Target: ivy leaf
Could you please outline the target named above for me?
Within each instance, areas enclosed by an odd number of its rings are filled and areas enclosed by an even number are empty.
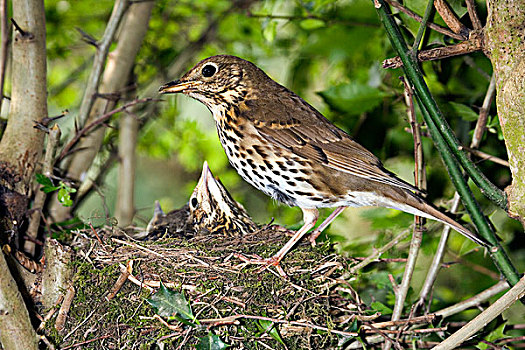
[[[383,97],[389,95],[376,88],[363,84],[353,82],[351,83],[335,86],[318,93],[331,108],[345,113],[349,115],[358,115],[372,110],[381,104]]]
[[[263,331],[267,333],[275,340],[284,345],[284,343],[279,334],[277,327],[275,327],[275,323],[267,320],[259,320],[259,324]]]
[[[186,299],[183,294],[169,290],[161,281],[159,291],[150,298],[146,299],[146,300],[155,310],[157,314],[170,320],[177,320],[195,326],[192,322],[188,323],[187,320],[196,321],[191,309],[189,302]]]
[[[200,340],[196,347],[197,350],[220,350],[225,349],[230,346],[229,345],[223,342],[217,335],[213,334],[210,332],[208,335],[199,339]]]

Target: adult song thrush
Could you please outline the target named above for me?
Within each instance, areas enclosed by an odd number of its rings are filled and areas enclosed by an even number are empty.
[[[278,264],[285,255],[316,223],[318,216],[318,208],[335,207],[334,211],[311,235],[311,243],[346,207],[377,206],[392,208],[445,223],[457,231],[480,245],[485,245],[484,241],[424,200],[414,187],[383,167],[379,159],[324,117],[320,112],[294,93],[273,80],[260,69],[250,62],[234,56],[218,55],[202,60],[179,80],[169,82],[160,88],[160,93],[183,93],[205,104],[213,115],[220,140],[231,164],[244,180],[273,198],[290,206],[297,206],[302,209],[304,224],[286,244],[271,258],[249,260],[253,263],[277,266],[280,273],[285,274]]]

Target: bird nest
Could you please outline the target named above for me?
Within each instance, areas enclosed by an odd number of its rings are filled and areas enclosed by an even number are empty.
[[[356,261],[336,254],[329,242],[315,247],[302,242],[281,263],[289,278],[282,278],[272,266],[263,270],[259,266],[246,264],[236,256],[239,252],[247,256],[269,256],[278,250],[288,239],[286,230],[272,225],[240,237],[227,237],[223,235],[212,235],[164,237],[154,241],[137,241],[127,237],[115,238],[115,231],[108,229],[81,231],[73,245],[76,251],[74,262],[76,273],[73,284],[75,290],[67,320],[60,332],[50,325],[47,332],[61,349],[80,347],[84,349],[138,349],[155,348],[154,343],[164,349],[186,349],[190,348],[223,349],[227,343],[234,349],[293,349],[348,348],[361,347],[362,341],[384,341],[384,337],[394,323],[383,320],[380,313],[364,304],[349,283],[342,277]],[[426,315],[421,320],[413,319],[406,324],[428,323],[434,319]],[[411,329],[406,328],[403,332],[414,333]]]

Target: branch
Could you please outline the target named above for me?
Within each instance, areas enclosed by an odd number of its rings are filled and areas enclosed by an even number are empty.
[[[467,10],[473,26],[474,30],[481,30],[483,27],[477,13],[476,8],[475,1],[473,0],[466,0]]]
[[[415,268],[418,255],[422,240],[423,230],[423,218],[415,216],[415,223],[412,237],[409,248],[408,259],[404,271],[402,281],[395,294],[395,301],[391,321],[398,321],[401,317],[406,298]],[[415,183],[418,188],[424,190],[426,187],[425,171],[420,129],[416,119],[413,101],[413,93],[409,84],[403,78],[404,90],[404,95],[407,106],[407,113],[414,140],[415,176]],[[387,350],[391,347],[391,342],[387,342],[384,348]]]
[[[65,145],[57,159],[59,161],[63,159],[67,155],[71,149],[82,136],[86,134],[94,128],[100,125],[110,118],[111,116],[115,114],[123,111],[130,107],[141,103],[145,103],[153,101],[160,101],[152,98],[143,98],[141,99],[137,99],[128,103],[105,114],[99,117],[83,128],[76,133],[72,140],[71,140]]]
[[[506,196],[484,176],[463,151],[459,151],[459,143],[438,107],[427,86],[417,64],[409,54],[407,46],[397,24],[393,19],[389,9],[384,0],[376,0],[378,13],[384,25],[393,46],[403,61],[405,73],[409,81],[414,87],[416,91],[417,100],[435,144],[448,170],[452,180],[461,197],[463,202],[482,237],[492,245],[491,256],[497,266],[511,285],[517,284],[519,278],[516,270],[503,249],[500,245],[486,218],[481,211],[457,163],[458,160],[486,196],[500,206],[506,207]]]
[[[53,174],[53,169],[55,158],[55,153],[60,140],[61,131],[56,123],[49,131],[48,138],[42,171],[43,175],[48,176],[48,177]],[[32,208],[34,210],[30,217],[30,222],[27,231],[27,236],[36,240],[40,224],[41,214],[47,196],[45,192],[41,191],[36,192]],[[24,242],[24,250],[32,256],[34,256],[35,250],[35,244],[30,238]]]
[[[457,44],[420,51],[417,56],[419,61],[423,61],[436,60],[470,53],[482,50],[483,40],[482,36],[477,32],[471,32],[470,39]],[[383,68],[387,69],[388,68],[393,69],[402,67],[403,63],[399,56],[396,57],[385,59],[382,64]]]
[[[519,299],[521,299],[525,294],[525,276],[524,276],[505,294],[488,308],[444,341],[434,348],[434,350],[442,350],[455,349],[467,339],[473,335],[502,313]]]
[[[95,100],[97,90],[106,61],[107,55],[120,21],[129,5],[129,0],[117,0],[115,4],[110,18],[107,25],[102,39],[98,45],[96,53],[94,57],[93,67],[89,76],[77,119],[80,127],[83,127],[87,119],[92,106]]]
[[[436,10],[440,15],[449,28],[453,30],[457,34],[459,34],[468,38],[470,30],[462,24],[446,2],[445,0],[434,0],[434,3]]]
[[[509,284],[505,281],[501,281],[495,285],[470,298],[453,305],[444,309],[438,311],[434,313],[436,316],[440,316],[444,318],[448,317],[470,308],[478,306],[485,301],[501,292],[502,292],[509,288]]]
[[[431,22],[427,22],[426,25],[431,29],[440,33],[448,36],[457,40],[463,40],[467,39],[467,37],[455,33],[447,28],[438,25]],[[404,6],[398,2],[394,0],[386,0],[388,4],[389,4],[400,11],[404,13],[415,20],[421,23],[423,22],[423,18],[414,12]]]
[[[7,18],[7,0],[0,0],[0,33],[1,37],[0,58],[0,112],[4,96],[4,88],[6,69],[9,39],[9,28]]]

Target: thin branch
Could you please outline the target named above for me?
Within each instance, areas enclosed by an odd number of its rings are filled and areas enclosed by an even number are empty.
[[[445,0],[434,0],[434,3],[436,10],[440,15],[449,28],[453,30],[454,32],[463,36],[467,38],[469,35],[470,30],[461,23],[455,14]]]
[[[482,42],[482,37],[473,32],[473,33],[468,40],[457,44],[420,51],[417,56],[419,61],[423,61],[436,60],[470,53],[482,50],[483,40]],[[402,67],[403,63],[399,56],[396,57],[385,59],[382,64],[383,68],[388,68],[393,69]]]
[[[479,18],[476,8],[475,1],[473,0],[466,0],[467,10],[473,26],[474,30],[481,30],[483,27]]]
[[[485,301],[501,292],[502,292],[509,288],[509,284],[505,281],[501,281],[493,286],[470,298],[448,307],[444,309],[438,311],[434,313],[436,316],[440,316],[444,318],[448,317],[470,308],[478,306]]]
[[[83,127],[89,115],[92,106],[95,100],[97,90],[105,64],[108,51],[120,22],[129,4],[129,0],[117,0],[115,4],[111,15],[102,38],[98,45],[96,53],[94,57],[93,67],[89,76],[77,119],[79,127]]]
[[[374,252],[370,256],[366,257],[363,261],[356,265],[350,268],[350,270],[340,278],[344,280],[349,277],[359,270],[363,268],[373,262],[385,252],[392,248],[392,247],[396,245],[402,240],[408,236],[411,230],[405,230],[399,234],[382,247],[378,249],[374,249]]]
[[[1,44],[0,51],[0,112],[4,96],[4,88],[6,69],[8,49],[9,39],[9,28],[7,18],[7,0],[0,0],[0,26]]]
[[[434,0],[428,0],[427,6],[425,10],[424,15],[414,41],[411,52],[414,57],[416,57],[422,39],[428,22],[431,14],[432,12]]]
[[[485,132],[489,113],[493,98],[495,94],[496,84],[495,76],[493,75],[491,79],[481,108],[479,113],[479,117],[476,125],[470,147],[472,149],[480,148],[479,147],[482,139]]]
[[[94,128],[102,124],[107,120],[113,115],[123,111],[130,107],[141,103],[145,103],[153,101],[160,101],[152,98],[143,98],[141,99],[137,99],[128,103],[105,114],[99,117],[81,129],[77,131],[74,137],[65,145],[60,154],[58,158],[59,161],[63,159],[67,155],[71,149],[78,141],[82,136],[86,134]]]
[[[53,169],[55,158],[55,153],[60,140],[61,131],[56,123],[49,131],[42,171],[43,175],[48,176],[48,177],[53,174]],[[35,197],[32,208],[34,210],[30,217],[30,223],[27,232],[27,236],[36,240],[40,225],[41,213],[47,196],[45,192],[41,191],[36,191]],[[35,244],[33,240],[29,239],[24,242],[24,250],[32,256],[34,256],[35,250]]]
[[[476,149],[468,147],[463,147],[461,148],[467,151],[473,155],[485,160],[491,161],[495,163],[506,167],[510,167],[510,163],[506,160],[500,158]]]
[[[512,288],[493,304],[444,341],[434,348],[436,350],[442,350],[455,349],[467,339],[473,335],[502,313],[519,299],[521,299],[525,294],[525,275]]]
[[[449,29],[438,25],[431,22],[427,22],[427,26],[431,29],[440,33],[448,36],[457,40],[464,40],[468,38],[461,35],[455,33]],[[421,23],[423,20],[423,18],[414,12],[409,9],[405,7],[400,3],[395,0],[386,0],[388,4],[395,8],[404,13],[415,20]]]
[[[395,301],[391,321],[398,321],[401,317],[404,305],[415,267],[422,239],[422,218],[416,216],[412,239],[409,248],[408,260],[405,266],[404,272],[401,284],[399,285],[395,294]],[[404,95],[407,106],[407,113],[414,138],[415,176],[415,182],[417,187],[424,190],[425,180],[425,173],[423,153],[421,145],[421,135],[419,126],[416,119],[413,101],[413,93],[409,84],[403,79],[404,87]],[[390,349],[391,343],[389,342],[385,344],[384,350]]]

